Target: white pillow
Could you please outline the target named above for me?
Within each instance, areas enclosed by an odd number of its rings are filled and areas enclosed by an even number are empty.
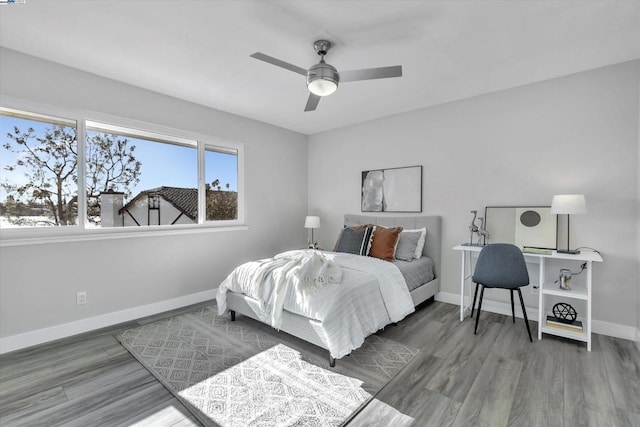
[[[421,235],[418,241],[415,252],[414,257],[416,259],[422,258],[422,254],[426,239],[426,227],[424,227],[420,229],[406,229],[402,231],[405,232],[421,232]]]

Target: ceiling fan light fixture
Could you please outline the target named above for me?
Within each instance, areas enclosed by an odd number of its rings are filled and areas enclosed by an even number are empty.
[[[308,72],[307,77],[307,86],[310,92],[318,96],[326,96],[335,92],[338,86],[339,80],[339,76],[337,70],[331,65],[321,61],[321,62],[311,67]]]
[[[316,95],[321,96],[326,96],[331,94],[335,92],[337,88],[337,84],[330,80],[324,80],[319,78],[308,83],[308,88],[310,92]]]

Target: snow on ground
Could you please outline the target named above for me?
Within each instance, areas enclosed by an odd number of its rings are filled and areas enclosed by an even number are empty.
[[[49,217],[45,216],[28,216],[12,217],[10,222],[8,217],[4,216],[0,216],[0,228],[4,229],[9,228],[39,227],[45,227],[54,226],[54,224]]]

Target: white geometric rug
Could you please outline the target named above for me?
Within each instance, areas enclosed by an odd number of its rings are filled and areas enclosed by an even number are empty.
[[[126,330],[115,337],[139,361],[206,426],[338,426],[343,424],[364,405],[417,354],[418,350],[375,335],[368,337],[363,346],[347,357],[337,360],[335,369],[328,366],[328,352],[240,315],[231,323],[229,316],[217,317],[217,307],[212,305],[176,317]]]

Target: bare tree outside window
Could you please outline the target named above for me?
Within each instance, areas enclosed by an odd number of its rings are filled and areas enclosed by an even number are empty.
[[[3,166],[4,173],[0,185],[6,196],[3,205],[3,226],[15,227],[52,226],[67,226],[76,225],[78,221],[78,145],[75,127],[51,123],[43,123],[20,118],[3,117],[3,124],[9,121],[13,123],[2,144],[3,156],[12,160]],[[88,139],[86,168],[89,221],[99,221],[100,214],[97,199],[99,192],[108,190],[123,191],[132,183],[137,181],[141,172],[141,164],[133,155],[135,148],[127,139],[111,135],[94,135]]]
[[[15,125],[6,135],[2,145],[3,152],[12,153],[14,161],[4,166],[4,172],[18,179],[7,179],[3,176],[1,186],[6,194],[4,208],[21,204],[23,208],[18,211],[6,210],[7,220],[12,226],[40,226],[44,225],[65,226],[77,224],[77,141],[75,128],[61,125],[51,125],[43,132],[38,132],[32,125],[22,129]]]
[[[131,144],[127,138],[122,136],[98,132],[87,132],[86,157],[87,214],[90,222],[99,225],[101,221],[100,202],[100,194],[109,191],[123,192],[127,200],[131,195],[131,188],[139,183],[143,163],[134,156],[136,145]]]
[[[0,228],[27,228],[43,226],[78,226],[82,229],[90,228],[183,225],[205,222],[238,220],[238,148],[205,145],[203,171],[198,168],[198,145],[203,143],[193,139],[85,120],[83,133],[78,132],[75,120],[21,111],[0,107]],[[198,190],[198,175],[204,171],[205,191]],[[206,213],[201,217],[198,213],[199,205],[204,200]],[[79,199],[84,201],[86,209],[78,209]],[[79,181],[83,181],[84,188],[79,188]],[[80,170],[84,175],[84,179],[79,179]]]

